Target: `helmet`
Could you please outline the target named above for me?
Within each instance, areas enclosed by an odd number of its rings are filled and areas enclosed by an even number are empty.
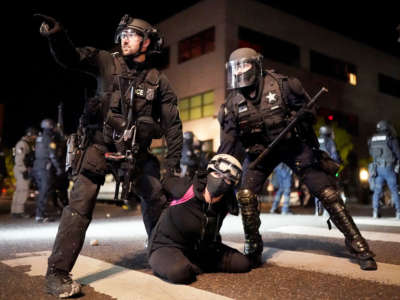
[[[161,53],[161,50],[163,46],[164,40],[160,35],[157,29],[147,22],[141,19],[133,18],[126,13],[121,19],[115,33],[114,40],[115,43],[118,44],[120,43],[121,33],[127,29],[131,29],[143,36],[143,40],[141,42],[139,49],[143,48],[142,47],[143,41],[149,38],[151,42],[146,52],[148,54],[157,54]],[[143,54],[139,52],[137,55]]]
[[[38,135],[39,131],[38,132],[37,128],[33,127],[28,127],[25,132],[25,136],[31,137],[36,136]]]
[[[230,56],[229,60],[226,64],[227,74],[227,89],[233,89],[246,87],[252,85],[258,81],[262,75],[262,62],[263,58],[261,54],[250,48],[240,48],[232,52]]]
[[[242,171],[242,166],[238,160],[234,157],[230,155],[226,154],[217,154],[211,159],[207,167],[207,172],[211,172],[215,171],[221,174],[226,178],[232,181],[235,186],[240,182]]]
[[[332,133],[332,129],[328,126],[321,126],[319,130],[319,134],[323,136],[330,136]]]
[[[380,132],[388,131],[390,130],[390,126],[388,122],[389,121],[383,120],[382,120],[378,122],[376,126],[377,131]]]
[[[51,119],[43,119],[41,122],[41,128],[44,129],[54,129],[55,127],[55,122]]]

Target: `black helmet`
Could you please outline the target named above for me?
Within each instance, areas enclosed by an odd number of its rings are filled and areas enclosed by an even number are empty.
[[[229,60],[226,64],[227,74],[227,88],[232,89],[241,88],[253,85],[255,83],[261,78],[262,74],[262,62],[263,58],[261,54],[250,48],[239,48],[231,53]]]
[[[378,132],[383,132],[388,131],[390,130],[390,126],[388,122],[389,121],[384,120],[382,120],[377,123],[376,128]]]
[[[147,22],[141,19],[133,18],[126,14],[122,18],[116,30],[114,38],[115,43],[118,44],[120,43],[121,34],[124,30],[128,29],[132,29],[143,37],[143,39],[140,45],[139,49],[143,48],[142,47],[143,41],[149,38],[151,42],[146,52],[148,54],[157,54],[161,53],[161,50],[164,42],[157,29]],[[143,54],[139,52],[137,55]]]
[[[40,133],[39,132],[37,128],[33,127],[28,127],[25,132],[25,136],[31,137],[36,136]]]
[[[48,119],[43,119],[41,122],[41,128],[44,129],[54,129],[55,127],[55,123],[52,119],[46,118]]]
[[[321,126],[319,130],[320,135],[325,136],[330,136],[332,133],[332,129],[328,126]]]

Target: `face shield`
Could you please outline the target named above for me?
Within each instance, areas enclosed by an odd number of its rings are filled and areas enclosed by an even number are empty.
[[[244,58],[237,60],[233,60],[226,63],[227,75],[227,88],[232,89],[241,88],[253,85],[262,75],[262,58],[263,57],[259,56],[254,58]]]

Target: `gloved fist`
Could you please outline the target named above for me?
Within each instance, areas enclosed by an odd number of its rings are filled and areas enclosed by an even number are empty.
[[[47,37],[57,32],[61,31],[62,27],[60,23],[52,17],[40,14],[34,14],[34,17],[40,18],[43,21],[40,27],[40,29],[39,31],[42,36]]]

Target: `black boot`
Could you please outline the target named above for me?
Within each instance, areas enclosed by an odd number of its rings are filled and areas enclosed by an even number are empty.
[[[377,270],[377,265],[374,259],[375,254],[370,250],[367,242],[362,236],[353,219],[346,209],[344,204],[337,190],[333,187],[327,187],[320,193],[319,198],[322,202],[329,213],[332,221],[340,231],[344,234],[346,247],[357,259],[362,270]]]
[[[237,197],[238,197],[239,205],[241,209],[242,219],[245,235],[245,239],[244,252],[246,256],[250,259],[253,267],[257,267],[261,265],[262,261],[261,257],[263,248],[263,244],[261,236],[259,232],[259,227],[261,223],[259,216],[258,201],[256,195],[249,190],[245,189],[239,191]]]
[[[67,298],[79,294],[81,289],[81,285],[76,281],[72,280],[68,272],[54,269],[48,269],[46,276],[45,286],[46,288],[46,292],[55,296],[59,298]]]

